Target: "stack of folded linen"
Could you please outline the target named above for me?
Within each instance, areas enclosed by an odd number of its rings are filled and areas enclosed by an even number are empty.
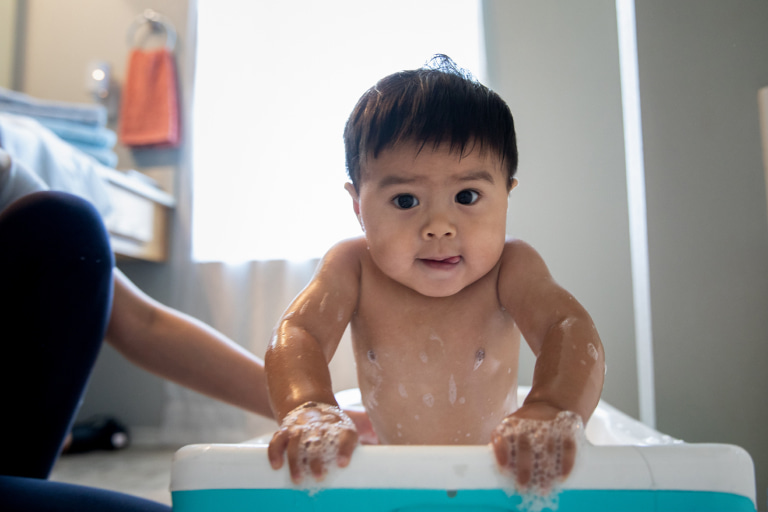
[[[0,86],[0,112],[26,116],[34,119],[54,133],[63,140],[92,157],[105,166],[114,167],[117,163],[117,156],[112,149],[117,141],[116,133],[106,127],[107,119],[107,109],[102,105],[41,100],[22,93],[5,89]]]
[[[109,168],[63,140],[32,117],[7,113],[0,110],[0,147],[6,158],[10,157],[11,163],[10,173],[17,177],[23,175],[27,177],[26,182],[34,181],[38,186],[33,188],[62,191],[77,195],[90,201],[106,220],[113,210],[105,176],[109,172]],[[0,201],[13,192],[6,189],[7,182],[0,175]],[[28,186],[20,192],[31,192]]]

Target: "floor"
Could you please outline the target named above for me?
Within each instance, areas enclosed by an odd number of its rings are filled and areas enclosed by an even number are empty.
[[[52,472],[51,480],[118,491],[171,505],[171,498],[169,490],[171,463],[177,447],[132,447],[123,450],[113,451],[98,451],[81,454],[71,454],[60,457]]]

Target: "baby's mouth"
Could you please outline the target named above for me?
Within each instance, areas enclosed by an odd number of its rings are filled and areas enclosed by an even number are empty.
[[[436,258],[432,259],[428,258],[420,259],[424,264],[432,268],[443,269],[447,269],[452,268],[462,260],[462,256],[459,255],[446,258]]]

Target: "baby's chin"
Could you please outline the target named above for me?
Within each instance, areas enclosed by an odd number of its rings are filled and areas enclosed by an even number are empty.
[[[423,296],[433,298],[445,298],[453,296],[465,289],[472,282],[466,282],[462,280],[455,279],[447,280],[424,281],[414,282],[414,280],[403,280],[395,279],[403,285],[417,293]]]

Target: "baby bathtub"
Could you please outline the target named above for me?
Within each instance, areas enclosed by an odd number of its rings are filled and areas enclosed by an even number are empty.
[[[171,488],[174,511],[178,512],[249,511],[364,511],[383,512],[429,510],[470,511],[513,511],[526,509],[522,497],[511,490],[509,480],[497,470],[490,446],[358,446],[347,469],[331,469],[322,484],[305,478],[306,486],[296,487],[290,480],[286,465],[280,471],[273,471],[266,458],[266,436],[240,444],[202,444],[183,447],[175,455],[172,469]],[[717,512],[756,511],[753,462],[747,452],[737,446],[721,444],[690,444],[674,439],[648,427],[602,401],[585,428],[589,444],[582,449],[579,461],[570,476],[562,485],[556,501],[557,510],[598,512],[683,511]],[[336,395],[342,405],[349,406],[359,401],[359,391],[349,390]],[[520,403],[530,388],[520,388]]]

